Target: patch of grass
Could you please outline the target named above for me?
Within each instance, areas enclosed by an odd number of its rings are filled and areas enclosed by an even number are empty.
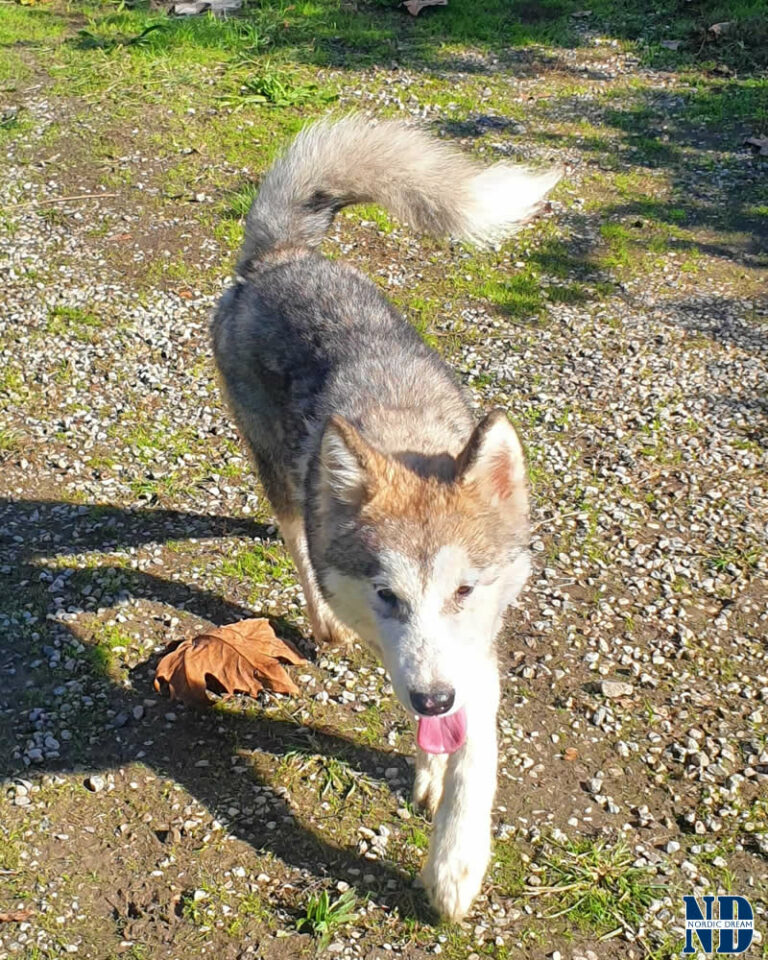
[[[278,546],[266,547],[260,544],[254,544],[239,550],[222,563],[219,571],[224,575],[234,577],[242,581],[247,581],[253,589],[265,589],[270,587],[276,582],[283,585],[295,583],[295,575],[287,550]]]
[[[21,43],[30,46],[40,46],[45,42],[49,42],[61,36],[67,28],[66,19],[48,5],[30,6],[11,4],[5,6],[0,21],[0,47],[6,48]]]
[[[765,133],[768,129],[768,81],[762,78],[745,78],[724,82],[700,82],[694,90],[686,92],[686,116],[688,120],[715,126],[749,122],[751,134]]]
[[[320,754],[311,754],[299,749],[286,752],[283,759],[283,766],[286,771],[291,770],[295,771],[307,782],[316,785],[318,799],[327,800],[336,807],[348,800],[359,790],[366,794],[371,794],[371,785],[367,778],[341,759]]]
[[[737,568],[740,573],[748,575],[752,571],[756,569],[761,557],[761,551],[756,547],[747,547],[743,548],[724,548],[708,557],[707,561],[710,567],[718,572],[724,572],[731,566]]]
[[[150,35],[155,31],[164,29],[167,25],[164,21],[158,20],[147,25],[137,33],[129,34],[123,34],[117,33],[107,34],[97,28],[93,30],[83,28],[78,32],[79,46],[83,49],[98,49],[108,51],[112,51],[119,47],[148,44]]]
[[[223,216],[229,219],[234,219],[239,221],[244,220],[254,200],[258,193],[259,186],[256,183],[248,184],[228,194],[222,205],[221,212]]]
[[[7,393],[13,398],[23,392],[27,392],[23,376],[21,372],[17,367],[7,363],[4,367],[0,368],[0,394]]]
[[[156,462],[158,453],[162,452],[164,458],[172,457],[178,459],[192,452],[195,436],[193,428],[172,429],[166,417],[156,424],[147,425],[139,424],[123,432],[116,429],[111,432],[118,436],[122,434],[124,444],[132,449],[133,453],[140,463],[150,465]]]
[[[233,109],[234,114],[247,106],[262,105],[285,107],[311,103],[327,103],[338,98],[335,93],[323,90],[313,83],[303,83],[285,71],[274,68],[268,60],[263,66],[260,73],[255,76],[246,78],[236,93],[222,96],[222,102]]]
[[[18,431],[8,428],[0,427],[0,461],[6,455],[12,454],[21,450],[21,436]]]
[[[630,262],[630,242],[632,237],[628,229],[621,224],[611,223],[601,224],[600,231],[602,238],[606,241],[607,251],[602,258],[603,263],[607,268],[626,267]]]
[[[318,948],[322,950],[329,942],[333,933],[354,918],[356,905],[356,896],[352,890],[347,890],[332,902],[326,889],[318,895],[311,895],[305,909],[305,914],[297,920],[296,927],[297,931],[309,933],[318,941]]]
[[[372,223],[384,234],[389,235],[395,230],[396,222],[383,208],[375,204],[365,204],[356,206],[351,212],[346,213],[346,218],[367,224]]]
[[[429,298],[417,296],[404,298],[390,295],[389,299],[399,308],[426,344],[437,350],[442,346],[439,339],[434,333],[434,326],[438,312],[438,304]]]
[[[581,304],[586,302],[590,299],[590,295],[586,288],[582,284],[574,283],[574,284],[559,286],[551,286],[546,289],[546,296],[549,301],[554,303],[573,304]]]
[[[429,837],[426,831],[419,826],[411,824],[407,832],[408,842],[419,851],[423,852],[427,850],[429,846]]]
[[[0,844],[0,870],[5,871],[12,871],[18,868],[21,859],[18,841],[19,835],[0,826],[0,837],[2,841]]]
[[[95,333],[102,325],[102,321],[96,314],[78,307],[57,306],[50,311],[46,327],[46,333],[54,336],[71,337],[82,342],[92,343],[95,338]]]
[[[355,730],[358,735],[361,742],[372,746],[379,745],[383,741],[385,736],[386,724],[383,716],[381,706],[374,704],[368,704],[362,712],[358,714],[356,720],[363,726],[356,726]]]
[[[244,917],[252,918],[261,923],[269,924],[273,920],[269,905],[256,891],[250,891],[242,895],[238,907],[238,914]]]
[[[599,18],[608,32],[637,42],[646,62],[673,69],[700,68],[716,62],[742,71],[761,67],[768,63],[768,27],[762,0],[712,0],[699,4],[680,4],[672,0],[662,0],[651,7],[636,4],[631,0],[598,0],[591,8],[594,16]],[[707,33],[712,24],[725,21],[732,23],[730,31],[716,39]],[[679,40],[681,45],[676,51],[666,50],[659,45],[662,40]]]
[[[549,906],[544,919],[566,916],[581,929],[603,936],[624,930],[637,931],[650,904],[667,887],[656,882],[650,868],[633,867],[634,855],[622,837],[613,846],[605,839],[582,838],[575,840],[550,838],[546,844],[546,852],[539,865],[541,885],[526,887],[527,897],[544,898]]]
[[[504,314],[519,320],[538,320],[544,312],[544,298],[539,279],[528,268],[506,279],[492,279],[482,283],[477,292],[482,297],[497,305]]]

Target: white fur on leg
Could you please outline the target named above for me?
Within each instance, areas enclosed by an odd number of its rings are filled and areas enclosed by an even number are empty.
[[[413,793],[414,805],[425,809],[431,817],[435,817],[443,792],[444,782],[447,765],[447,755],[441,755],[429,754],[417,747],[415,776]]]
[[[497,762],[496,716],[498,702],[498,673],[492,666],[492,676],[488,677],[489,688],[467,705],[468,735],[466,745],[448,758],[443,796],[435,820],[433,837],[427,862],[422,875],[433,906],[440,915],[455,921],[464,918],[481,887],[491,852],[491,811],[496,788]]]
[[[336,618],[320,592],[309,555],[303,521],[300,517],[290,518],[277,518],[286,545],[294,561],[305,598],[313,636],[317,644],[325,643],[346,645],[354,641],[356,635]]]

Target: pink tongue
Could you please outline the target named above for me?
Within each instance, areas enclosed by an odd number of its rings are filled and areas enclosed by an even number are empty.
[[[417,740],[419,747],[427,753],[436,754],[449,754],[455,752],[464,744],[466,737],[466,715],[464,707],[456,712],[447,716],[422,717],[418,718]]]

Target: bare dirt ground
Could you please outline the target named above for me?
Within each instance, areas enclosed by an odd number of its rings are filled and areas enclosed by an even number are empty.
[[[3,7],[0,16],[0,274],[0,958],[281,958],[335,956],[636,960],[677,956],[683,943],[683,895],[728,892],[750,898],[757,930],[746,957],[768,957],[768,613],[765,584],[768,165],[742,141],[766,133],[768,106],[764,68],[741,35],[715,43],[667,8],[639,24],[598,5],[590,12],[563,5],[489,6],[487,29],[455,1],[414,21],[386,6],[259,6],[235,21],[172,22],[139,6]],[[502,753],[492,868],[472,915],[461,926],[436,925],[416,881],[431,827],[410,805],[412,728],[379,665],[364,651],[314,651],[289,560],[215,385],[207,336],[208,315],[229,275],[251,189],[281,141],[334,103],[418,121],[488,160],[507,157],[568,168],[548,212],[501,250],[485,253],[418,238],[374,209],[343,214],[324,248],[367,271],[457,369],[479,407],[507,406],[527,445],[534,504],[535,573],[499,644],[505,692],[499,731]],[[262,614],[312,658],[293,672],[303,696],[229,701],[199,715],[155,695],[151,677],[164,644],[201,628]],[[314,896],[355,894],[353,918],[297,932]]]

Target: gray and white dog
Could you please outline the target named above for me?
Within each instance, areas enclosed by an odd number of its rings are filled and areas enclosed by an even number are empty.
[[[529,573],[527,475],[520,443],[504,412],[496,410],[476,424],[457,378],[363,274],[313,253],[340,208],[358,202],[378,202],[417,229],[485,244],[501,240],[532,214],[560,175],[500,164],[482,170],[447,145],[396,122],[373,123],[354,117],[306,128],[268,172],[248,215],[237,283],[223,295],[211,329],[223,390],[253,458],[299,575],[316,641],[361,638],[381,657],[400,701],[417,720],[415,799],[434,815],[434,833],[423,877],[434,908],[449,919],[463,918],[480,888],[490,855],[491,813],[496,784],[499,678],[494,645],[506,609],[518,595]]]

